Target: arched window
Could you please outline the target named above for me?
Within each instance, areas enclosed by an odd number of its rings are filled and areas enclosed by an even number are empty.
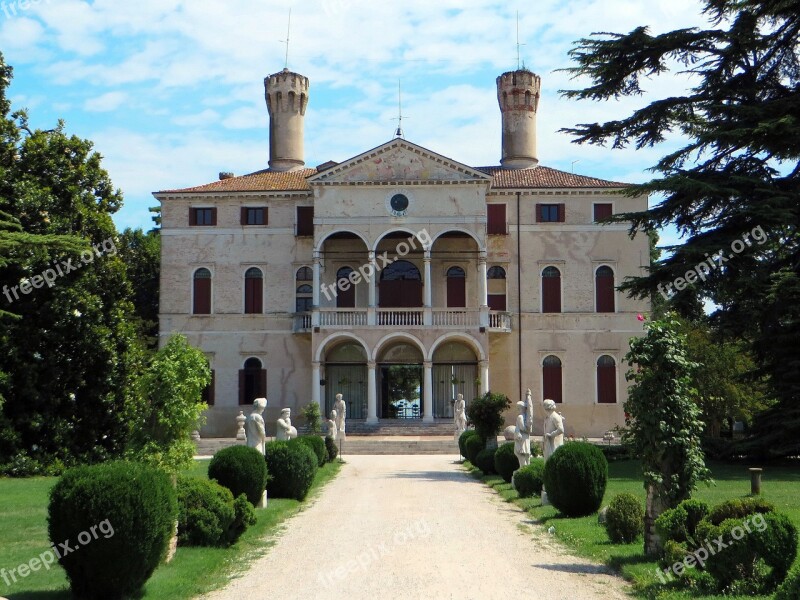
[[[542,273],[542,313],[561,313],[561,273],[557,267],[549,266],[544,269]]]
[[[490,310],[503,311],[507,310],[506,289],[506,273],[505,269],[499,266],[492,266],[487,270],[488,288],[488,305]]]
[[[255,267],[247,270],[245,274],[245,314],[261,314],[263,311],[263,274],[261,270]]]
[[[313,295],[313,290],[312,285],[304,282],[313,282],[313,270],[309,267],[302,267],[296,271],[296,305],[295,310],[298,314],[312,311]]]
[[[239,371],[239,405],[251,405],[255,399],[261,397],[266,397],[267,377],[266,370],[262,368],[262,362],[257,358],[250,358],[246,359],[243,369]]]
[[[598,403],[610,403],[612,404],[617,402],[616,382],[616,362],[614,358],[608,355],[603,355],[598,358],[597,363],[597,399]]]
[[[349,279],[350,275],[355,271],[351,267],[347,266],[338,269],[336,277],[336,295],[338,308],[351,308],[355,307],[356,293],[356,289]]]
[[[463,268],[456,266],[447,269],[447,308],[462,308],[466,307],[466,274]]]
[[[601,266],[596,270],[595,279],[596,303],[596,311],[600,313],[611,313],[615,312],[615,291],[614,272],[609,266]]]
[[[305,266],[297,270],[296,276],[296,281],[313,281],[313,270],[309,267]]]
[[[543,382],[543,399],[551,399],[557,403],[561,403],[563,398],[562,389],[562,361],[556,356],[550,355],[544,359],[542,364]]]
[[[212,275],[210,270],[206,268],[199,268],[194,272],[193,279],[193,314],[198,315],[206,315],[211,314],[212,282]]]

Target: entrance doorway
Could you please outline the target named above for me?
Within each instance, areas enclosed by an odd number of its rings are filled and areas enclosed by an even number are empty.
[[[391,346],[381,353],[379,363],[379,376],[378,387],[379,395],[378,417],[385,419],[421,419],[424,413],[423,398],[423,356],[419,349],[412,345],[405,343],[399,343]]]
[[[329,416],[334,404],[336,394],[342,393],[347,407],[347,418],[358,419],[364,419],[367,415],[367,388],[368,376],[366,352],[360,344],[347,342],[337,346],[326,354],[325,365],[325,400],[324,413],[325,419]]]

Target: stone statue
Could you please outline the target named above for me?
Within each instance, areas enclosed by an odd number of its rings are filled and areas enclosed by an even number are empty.
[[[337,433],[337,439],[345,439],[346,435],[346,405],[343,399],[343,395],[340,393],[336,395],[336,399],[334,406],[336,417],[334,417]]]
[[[457,399],[454,405],[455,438],[457,442],[460,436],[467,428],[467,424],[465,402],[463,394],[458,394]]]
[[[528,407],[526,402],[521,401],[517,403],[519,411],[516,421],[514,444],[514,451],[519,463],[520,467],[526,466],[530,464],[531,453],[529,427],[526,422],[526,418]]]
[[[276,440],[289,440],[297,437],[297,430],[291,423],[291,408],[285,408],[281,410],[281,415],[277,422],[277,427]]]
[[[529,387],[526,392],[526,401],[525,399],[526,407],[525,415],[528,434],[533,435],[534,411],[534,404],[532,398],[532,393]]]
[[[337,434],[338,434],[336,422],[337,418],[337,410],[332,410],[330,414],[330,418],[327,422],[328,430],[328,436],[332,438],[333,440],[337,440]]]
[[[267,405],[267,398],[258,398],[254,400],[252,413],[247,417],[245,426],[247,445],[256,449],[263,455],[265,451],[265,445],[267,437],[265,431],[265,425],[262,415]]]
[[[543,436],[543,453],[545,461],[551,456],[554,451],[564,443],[564,425],[562,416],[556,412],[556,404],[551,398],[543,401],[544,408],[546,412],[546,417],[544,421]]]

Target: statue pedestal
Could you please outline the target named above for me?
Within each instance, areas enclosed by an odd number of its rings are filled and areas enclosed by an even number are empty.
[[[541,500],[542,506],[549,506],[550,504],[547,494],[547,493],[543,488],[541,495]]]
[[[266,490],[265,490],[262,495],[261,499],[257,505],[256,504],[256,508],[267,508],[268,503],[268,499]]]

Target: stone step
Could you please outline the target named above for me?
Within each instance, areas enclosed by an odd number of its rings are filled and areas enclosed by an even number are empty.
[[[458,453],[458,448],[453,436],[400,436],[396,435],[372,436],[357,436],[353,435],[346,438],[343,445],[343,452],[345,456],[349,454],[356,455],[441,454],[451,454],[455,457]],[[245,443],[231,438],[207,438],[196,442],[197,449],[196,456],[210,457],[222,448]]]

